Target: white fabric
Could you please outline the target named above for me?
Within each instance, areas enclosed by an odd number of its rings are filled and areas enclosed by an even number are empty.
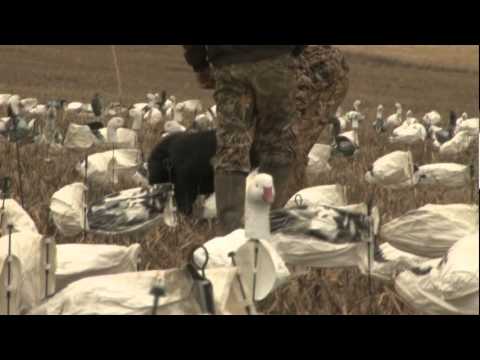
[[[159,298],[157,315],[202,315],[200,307],[194,296],[192,278],[183,270],[174,269],[165,271],[156,271],[99,276],[76,281],[42,305],[30,312],[30,315],[152,315],[154,297],[150,293],[153,284],[157,281],[162,281],[167,295]],[[216,310],[218,315],[245,315],[245,307],[241,305],[236,277],[237,269],[233,268],[207,270],[206,275],[213,285]]]
[[[470,167],[465,165],[450,163],[438,163],[436,164],[432,164],[421,166],[416,174],[419,179],[418,181],[418,185],[425,186],[454,188],[463,187],[467,188],[472,182]]]
[[[436,258],[444,256],[447,251],[458,241],[478,229],[478,206],[473,205],[455,204],[449,205],[427,205],[419,209],[413,210],[381,227],[380,235],[382,239],[387,241],[396,248],[414,254],[431,258]]]
[[[64,147],[71,149],[88,149],[99,142],[99,141],[88,126],[84,125],[79,125],[71,123],[68,128],[64,143]]]
[[[84,191],[87,189],[83,183],[76,183],[65,186],[52,196],[50,207],[51,214],[55,225],[62,235],[69,237],[76,236],[84,230],[84,219],[85,215],[84,210]]]
[[[472,118],[474,119],[469,119],[464,121],[456,128],[455,132],[458,133],[463,131],[468,133],[471,136],[477,136],[479,133],[479,118]]]
[[[399,275],[395,283],[395,287],[401,298],[420,312],[433,315],[479,315],[479,240],[478,231],[474,234],[470,234],[455,244],[450,250],[446,259],[432,261],[430,264],[433,268],[429,275],[419,276],[407,271]]]
[[[454,156],[458,155],[467,151],[470,146],[476,137],[472,136],[466,131],[462,131],[457,134],[449,141],[440,146],[440,155],[445,156]]]
[[[24,313],[40,303],[46,297],[46,275],[47,253],[47,242],[49,243],[48,248],[48,257],[50,261],[50,269],[48,277],[48,295],[55,293],[56,250],[55,242],[52,238],[48,239],[37,233],[22,232],[13,234],[11,240],[12,250],[12,254],[18,258],[21,265],[20,304],[20,312]],[[5,258],[8,253],[8,235],[0,238],[0,257]]]
[[[373,166],[373,172],[368,172],[365,177],[365,178],[368,183],[383,186],[401,184],[405,182],[413,182],[414,180],[413,176],[414,170],[413,165],[413,161],[411,152],[396,151],[381,158],[376,161]]]
[[[320,186],[308,188],[300,191],[291,198],[287,203],[286,208],[296,207],[296,197],[300,195],[302,204],[313,207],[321,205],[336,207],[346,206],[348,202],[347,199],[347,191],[346,187],[339,185],[328,185],[324,186]]]
[[[12,232],[29,232],[38,233],[38,230],[34,222],[27,212],[16,201],[12,199],[5,199],[5,207],[2,214],[0,216],[2,222],[0,225],[0,233],[2,236],[8,234],[8,225],[13,225]],[[4,200],[0,199],[0,212],[2,212],[1,207],[1,203],[2,205]]]
[[[21,300],[22,270],[20,260],[14,255],[12,255],[10,263],[10,281],[8,277],[9,264],[8,253],[0,250],[0,316],[5,315],[20,315]],[[10,289],[10,306],[7,305],[7,293]],[[9,282],[11,286],[8,286]]]
[[[139,150],[133,149],[117,149],[92,155],[88,157],[88,167],[87,178],[96,183],[104,184],[113,183],[117,184],[120,177],[132,178],[135,173],[139,165]],[[85,172],[85,160],[77,166],[77,170],[83,177]]]
[[[110,245],[71,244],[57,245],[57,256],[56,287],[57,291],[60,291],[72,283],[84,278],[96,276],[136,272],[140,253],[140,245],[136,244],[129,247]]]

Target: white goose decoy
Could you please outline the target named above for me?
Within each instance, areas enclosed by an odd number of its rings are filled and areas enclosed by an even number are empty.
[[[470,147],[474,141],[476,137],[471,135],[465,131],[461,131],[455,135],[452,139],[442,144],[439,149],[440,156],[451,157],[457,156],[467,151]]]
[[[464,121],[456,127],[455,131],[455,135],[462,131],[467,133],[472,136],[477,136],[479,133],[479,118],[471,118],[473,119],[468,119]]]
[[[47,106],[42,104],[38,104],[29,111],[30,115],[37,116],[42,116],[40,117],[46,116],[47,112]]]
[[[394,129],[402,125],[403,119],[403,108],[401,104],[400,103],[396,103],[395,105],[396,109],[396,113],[388,117],[385,122],[385,129],[390,130]]]
[[[385,131],[385,126],[384,111],[384,107],[383,105],[379,105],[377,109],[376,118],[373,124],[373,126],[375,130],[377,133],[381,133]]]
[[[275,192],[271,175],[259,174],[253,177],[247,187],[245,221],[245,230],[238,230],[227,236],[213,239],[205,245],[210,255],[212,266],[224,266],[230,263],[228,254],[237,250],[251,239],[268,240],[288,265],[303,265],[319,267],[356,266],[358,261],[358,248],[366,249],[366,242],[371,241],[372,230],[370,217],[353,211],[339,209],[326,206],[310,207],[306,206],[279,210],[270,212],[270,207],[273,202]],[[195,255],[199,259],[204,255],[200,251]]]
[[[412,145],[419,142],[423,142],[427,139],[428,135],[426,128],[420,123],[413,122],[409,124],[404,124],[393,131],[392,135],[389,139],[390,143],[401,144]]]
[[[467,189],[472,184],[473,176],[473,166],[469,166],[455,163],[438,163],[434,164],[430,164],[419,167],[415,174],[418,179],[417,186],[451,188],[463,188]]]
[[[456,243],[449,249],[447,254],[441,259],[436,259],[424,264],[421,272],[409,271],[402,272],[395,280],[395,288],[401,299],[422,313],[432,315],[479,315],[479,235],[477,227],[475,232],[467,235]]]
[[[197,115],[203,113],[203,103],[199,100],[188,100],[183,102],[182,102],[175,105],[175,112],[173,120],[179,123],[187,124],[188,125],[193,123]]]
[[[9,242],[11,252],[18,261],[20,266],[20,274],[14,274],[20,277],[20,283],[17,289],[16,300],[13,308],[15,309],[14,313],[23,315],[42,302],[45,298],[54,294],[55,290],[56,250],[56,245],[53,238],[49,238],[37,233],[25,232],[11,234],[11,241],[9,241],[9,234],[0,238],[0,268],[2,268],[2,263],[1,259],[5,259],[8,255]],[[0,286],[0,290],[4,290],[4,285],[8,283],[6,273],[1,273],[2,283]],[[5,293],[2,293],[2,298],[1,303],[4,303]]]
[[[29,112],[33,109],[38,105],[38,100],[35,98],[25,98],[20,101],[24,109],[24,111]]]
[[[27,314],[30,315],[153,315],[203,315],[209,313],[202,304],[205,300],[204,296],[197,296],[198,292],[194,291],[199,285],[185,268],[168,270],[141,272],[99,276],[83,279],[72,284]],[[212,284],[213,300],[216,315],[247,315],[245,301],[241,297],[238,282],[238,269],[230,267],[221,269],[206,269],[205,276]],[[155,298],[152,293],[152,289],[157,289],[163,294],[158,300],[158,305],[154,306]]]
[[[441,114],[434,110],[424,115],[423,122],[426,126],[438,126],[441,124],[442,120]]]
[[[108,123],[106,128],[99,129],[99,132],[103,139],[105,139],[105,142],[111,144],[115,144],[121,147],[131,148],[135,148],[137,144],[138,140],[136,131],[124,128],[125,122],[123,118],[119,117],[115,117],[110,119]]]
[[[380,230],[380,235],[381,239],[389,243],[396,248],[403,251],[420,256],[432,258],[442,257],[455,243],[471,233],[478,232],[478,205],[456,204],[443,205],[429,204],[418,209],[414,209],[382,226]]]
[[[130,178],[133,177],[139,166],[140,151],[136,149],[117,149],[109,151],[93,154],[88,157],[88,161],[87,178],[91,181],[98,184],[107,184],[111,183],[118,184],[120,177]],[[83,176],[85,176],[85,161],[83,161],[76,166],[76,170]]]
[[[6,107],[8,105],[8,101],[12,95],[10,94],[0,94],[0,107]]]
[[[364,120],[364,117],[362,113],[360,108],[362,104],[363,103],[359,100],[356,100],[353,105],[353,110],[344,115],[346,116],[345,117],[349,123],[351,123],[355,120],[362,121],[360,120]]]
[[[406,115],[406,119],[403,123],[403,125],[409,126],[415,124],[419,123],[418,119],[413,116],[413,112],[412,110],[408,110]]]
[[[63,244],[57,246],[57,267],[55,275],[56,279],[56,293],[65,288],[70,284],[81,279],[96,276],[109,275],[125,273],[132,273],[137,271],[141,249],[139,244],[135,244],[128,247],[115,245],[87,244]]]
[[[83,111],[84,107],[84,104],[81,102],[72,102],[67,105],[66,110],[67,114],[77,114]]]
[[[404,152],[400,151],[396,151],[377,159],[364,177],[369,184],[381,186],[388,188],[399,186],[404,184],[409,185],[415,185],[415,179],[414,175],[415,169],[412,154],[410,151]]]

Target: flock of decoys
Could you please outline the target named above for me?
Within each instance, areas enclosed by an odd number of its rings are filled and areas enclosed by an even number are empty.
[[[10,178],[0,178],[0,314],[257,314],[255,304],[307,269],[357,267],[363,275],[392,283],[402,299],[422,313],[435,314],[478,314],[478,204],[430,205],[410,212],[384,225],[372,199],[364,204],[349,204],[345,187],[337,185],[312,187],[296,193],[283,209],[271,211],[275,190],[271,176],[253,172],[247,182],[245,228],[226,236],[213,239],[194,251],[183,269],[139,272],[140,244],[131,247],[77,244],[56,245],[54,234],[41,235],[27,212],[11,197]],[[89,234],[98,236],[139,235],[163,222],[174,230],[179,224],[174,198],[175,189],[172,184],[148,184],[147,168],[138,148],[138,141],[147,126],[163,126],[163,137],[179,132],[215,129],[216,107],[205,110],[199,100],[190,100],[180,103],[163,93],[147,95],[147,101],[126,108],[119,104],[104,105],[98,93],[90,103],[55,101],[42,105],[35,99],[23,99],[16,95],[0,95],[0,107],[7,110],[7,116],[0,119],[0,140],[36,144],[48,144],[53,149],[90,149],[99,144],[108,144],[113,148],[87,157],[75,167],[83,181],[65,186],[53,195],[50,204],[50,218],[57,232],[67,238]],[[383,106],[379,106],[373,126],[378,133],[390,134],[389,142],[409,145],[430,139],[440,154],[459,154],[466,151],[479,135],[478,119],[471,119],[465,114],[458,120],[452,111],[448,127],[441,129],[442,117],[436,112],[427,113],[420,122],[410,110],[404,120],[402,105],[396,104],[397,112],[385,119]],[[379,159],[364,177],[367,182],[389,188],[415,187],[435,183],[447,188],[473,186],[471,166],[451,163],[416,166],[409,151],[395,151]],[[331,144],[316,144],[309,156],[308,175],[314,178],[331,169],[329,161],[332,156],[354,157],[360,151],[359,130],[366,122],[360,101],[356,101],[353,110],[345,114],[341,110],[331,119],[333,139]],[[98,183],[117,183],[121,177],[136,179],[140,187],[114,193],[93,204],[88,203],[89,186]],[[88,124],[70,123],[65,135],[59,130],[57,120],[66,114],[76,117],[83,113],[88,120]],[[209,220],[216,218],[215,193],[204,201],[203,216]],[[126,129],[125,113],[132,126]]]

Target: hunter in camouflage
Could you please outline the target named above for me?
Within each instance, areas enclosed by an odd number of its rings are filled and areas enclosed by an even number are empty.
[[[197,74],[199,82],[206,88],[215,88],[215,98],[217,105],[217,152],[214,163],[215,169],[215,187],[217,203],[217,210],[223,233],[226,234],[242,227],[244,213],[246,178],[252,169],[252,165],[259,165],[259,171],[273,176],[276,192],[274,208],[283,205],[291,168],[295,160],[296,139],[293,130],[293,123],[297,117],[295,100],[296,82],[294,57],[299,55],[303,49],[304,45],[214,45],[186,46],[185,56],[187,61],[194,69]],[[251,154],[254,164],[251,163]]]
[[[305,187],[306,171],[308,164],[308,154],[317,142],[324,129],[328,126],[330,117],[335,115],[336,111],[345,99],[349,89],[349,67],[342,52],[338,49],[329,45],[308,45],[301,55],[296,60],[297,88],[296,101],[299,118],[294,124],[294,131],[298,141],[296,151],[297,156],[287,192],[291,195]]]

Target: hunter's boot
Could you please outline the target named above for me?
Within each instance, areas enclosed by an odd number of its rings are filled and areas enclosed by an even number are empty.
[[[215,175],[215,186],[217,210],[218,216],[220,223],[220,232],[219,236],[225,236],[236,230],[240,229],[244,227],[245,197],[246,180],[247,176],[246,174],[239,172],[232,172],[228,173],[219,173]]]
[[[272,176],[274,180],[275,192],[275,201],[271,209],[274,210],[283,208],[286,204],[289,199],[287,198],[288,194],[288,187],[290,178],[290,174],[293,167],[290,165],[286,166],[266,166],[260,167],[259,172],[268,174]]]

